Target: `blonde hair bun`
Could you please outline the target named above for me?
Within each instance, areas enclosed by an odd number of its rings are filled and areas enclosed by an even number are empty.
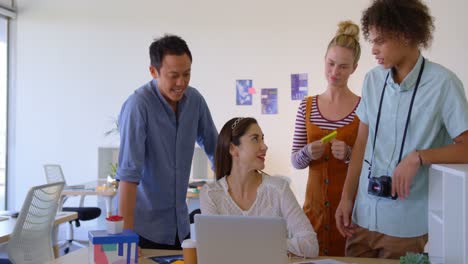
[[[343,35],[347,35],[353,38],[358,42],[359,42],[359,26],[349,20],[345,20],[347,21],[343,21],[338,24],[338,29],[336,33],[336,36]]]

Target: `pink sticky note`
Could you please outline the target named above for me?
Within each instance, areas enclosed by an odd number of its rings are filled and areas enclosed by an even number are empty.
[[[251,94],[255,94],[256,92],[255,93],[255,88],[254,87],[250,87],[249,89],[248,87],[248,93]]]

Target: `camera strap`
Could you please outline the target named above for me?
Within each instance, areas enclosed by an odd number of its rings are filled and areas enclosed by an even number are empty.
[[[402,141],[400,152],[397,165],[398,164],[399,164],[401,160],[407,133],[413,105],[415,97],[421,78],[424,69],[425,63],[425,59],[423,56],[423,58],[420,70],[417,79],[414,90],[412,96],[406,121],[405,128]],[[366,161],[370,166],[369,167],[369,173],[368,178],[370,178],[371,173],[371,169],[374,157],[375,146],[380,119],[382,105],[386,87],[387,85],[387,81],[389,77],[391,70],[390,70],[386,76],[380,99],[378,112],[377,114],[376,127],[374,135],[373,145],[372,152],[372,158],[370,163]]]

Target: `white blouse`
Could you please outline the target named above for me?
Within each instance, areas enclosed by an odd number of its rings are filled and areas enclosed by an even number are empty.
[[[288,251],[299,256],[304,256],[312,258],[318,256],[318,243],[315,231],[300,206],[291,190],[287,181],[278,177],[270,176],[262,174],[262,182],[258,188],[256,199],[248,211],[241,210],[228,193],[228,185],[225,177],[214,183],[204,185],[200,194],[200,201],[202,214],[215,215],[232,215],[255,216],[278,216],[285,219],[289,236],[287,241]]]

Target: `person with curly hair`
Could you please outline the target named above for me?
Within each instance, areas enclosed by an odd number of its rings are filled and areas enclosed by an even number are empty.
[[[427,6],[419,0],[375,0],[363,13],[361,22],[365,39],[371,42],[373,54],[379,65],[367,73],[363,84],[362,99],[356,112],[361,122],[353,149],[340,203],[335,215],[337,227],[343,236],[347,237],[346,255],[357,257],[398,258],[409,252],[422,253],[428,237],[428,165],[435,163],[468,163],[468,104],[462,83],[454,73],[422,56],[421,49],[429,47],[434,29],[433,19]]]
[[[297,109],[291,159],[292,165],[297,169],[308,168],[309,172],[303,209],[317,233],[319,243],[320,255],[344,256],[346,240],[340,235],[335,223],[334,214],[339,202],[345,178],[352,147],[356,138],[359,122],[359,118],[354,114],[361,97],[353,93],[348,86],[348,79],[353,74],[357,67],[361,51],[359,40],[359,27],[351,21],[343,21],[339,23],[337,32],[328,45],[324,60],[325,75],[328,84],[325,92],[321,94],[304,98]],[[337,137],[329,143],[322,143],[320,139],[335,130],[337,131]]]

